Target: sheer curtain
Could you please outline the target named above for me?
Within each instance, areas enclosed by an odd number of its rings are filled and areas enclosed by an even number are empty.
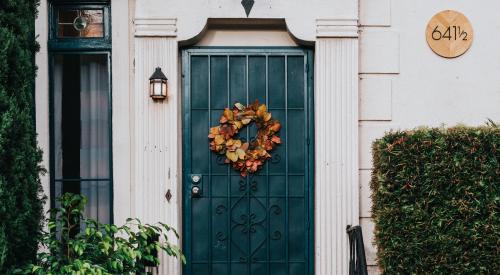
[[[59,197],[64,192],[80,193],[88,198],[85,215],[90,218],[97,219],[103,223],[111,223],[111,209],[110,138],[110,92],[108,54],[61,54],[54,57],[53,78],[53,128],[54,145],[53,152],[54,160],[55,196]]]
[[[101,223],[108,223],[111,221],[110,212],[111,184],[109,180],[110,176],[110,144],[109,89],[108,64],[106,55],[82,55],[80,61],[80,93],[81,107],[80,111],[81,125],[80,164],[80,176],[83,180],[80,184],[81,193],[88,198],[85,216],[98,219]]]
[[[54,175],[57,180],[63,178],[62,170],[63,168],[63,161],[62,154],[63,150],[62,145],[62,131],[61,127],[62,123],[62,84],[64,59],[62,58],[65,56],[57,55],[55,59],[53,70],[53,86],[54,114],[54,123],[55,127],[54,134],[54,148],[53,150],[54,154]],[[55,197],[58,197],[62,195],[62,182],[56,181],[55,184]],[[57,208],[60,205],[56,204]]]

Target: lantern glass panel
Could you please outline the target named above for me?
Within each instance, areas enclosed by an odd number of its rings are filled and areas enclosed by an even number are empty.
[[[162,95],[166,97],[167,95],[167,82],[168,81],[164,80],[162,82]]]
[[[149,90],[150,96],[153,96],[154,94],[154,81],[152,80],[150,80],[150,85]]]
[[[155,80],[154,87],[154,96],[160,96],[162,95],[161,91],[162,93],[162,84],[161,80]]]

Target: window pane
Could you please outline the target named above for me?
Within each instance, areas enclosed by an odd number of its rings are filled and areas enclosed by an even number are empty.
[[[104,33],[103,16],[103,9],[59,9],[58,12],[58,37],[84,37],[88,38],[97,37],[103,37]]]
[[[89,199],[89,205],[95,200],[102,207],[104,197],[109,204],[110,190],[101,186],[101,182],[84,181],[81,185],[78,179],[107,179],[111,178],[110,169],[110,152],[111,148],[110,139],[110,93],[108,56],[104,54],[63,54],[55,56],[53,71],[53,115],[54,155],[55,165],[54,170],[56,180],[64,179],[63,183],[56,187],[56,192],[68,192],[85,194]],[[91,218],[105,218],[104,214],[92,210],[89,214]]]

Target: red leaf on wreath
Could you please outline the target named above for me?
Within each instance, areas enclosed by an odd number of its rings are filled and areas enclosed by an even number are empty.
[[[279,144],[281,143],[281,141],[280,137],[279,137],[275,135],[273,135],[271,139],[272,142]]]
[[[280,130],[281,126],[279,122],[277,122],[273,124],[270,128],[270,130],[272,130],[274,132],[278,132]]]

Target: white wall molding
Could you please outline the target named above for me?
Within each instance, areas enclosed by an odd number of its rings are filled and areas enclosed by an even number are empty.
[[[350,37],[354,38],[359,36],[358,29],[358,22],[357,18],[338,18],[334,19],[316,19],[316,37],[336,37],[340,38],[342,37],[346,38]]]
[[[177,36],[177,19],[173,18],[137,18],[134,20],[135,30],[135,37],[173,37]]]
[[[180,125],[179,121],[180,111],[180,100],[178,90],[178,44],[175,37],[135,37],[135,82],[131,107],[133,130],[131,148],[132,152],[133,186],[134,191],[132,195],[134,202],[133,215],[148,223],[164,222],[181,231],[182,201],[180,183],[178,173],[180,173],[179,164],[181,151],[178,145],[180,140]],[[168,100],[160,102],[154,102],[149,96],[148,92],[149,78],[156,67],[160,67],[169,79]],[[181,268],[178,260],[161,252],[161,259],[160,274],[181,274]],[[170,202],[166,200],[165,195],[169,188],[172,195]],[[170,241],[175,243],[175,237],[171,235]]]
[[[322,275],[341,274],[348,274],[348,239],[345,230],[347,225],[358,225],[359,217],[358,124],[358,38],[318,38],[316,43],[315,62],[315,138],[316,152],[315,163],[316,167],[315,184],[315,262],[316,274]]]

